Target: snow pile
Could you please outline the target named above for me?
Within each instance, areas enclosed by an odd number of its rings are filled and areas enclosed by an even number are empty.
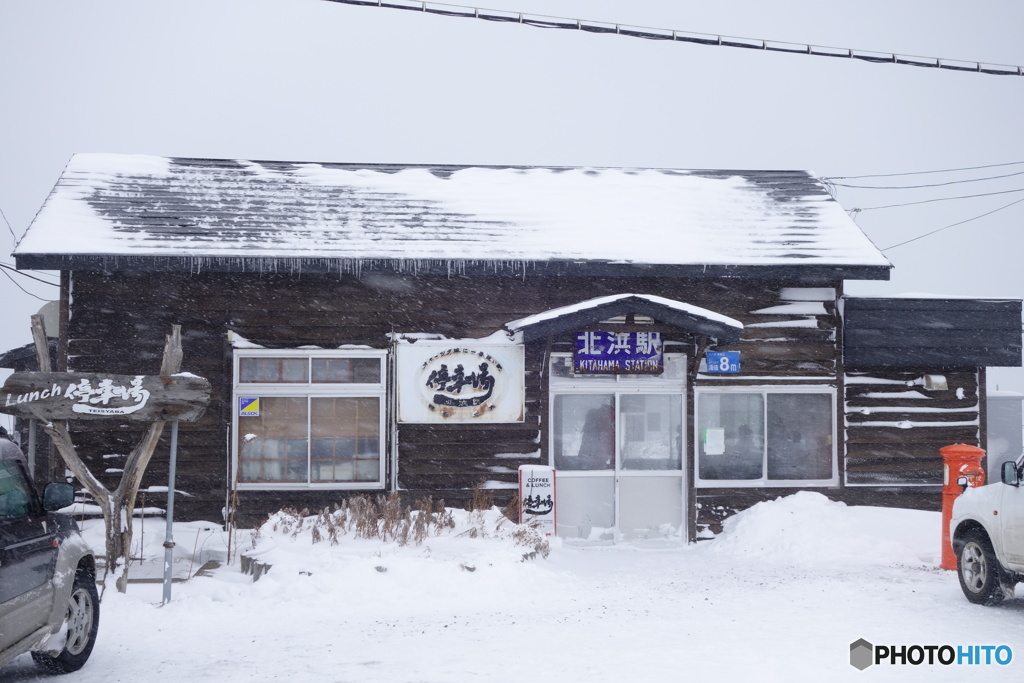
[[[242,553],[260,564],[270,564],[274,575],[303,575],[315,572],[331,572],[357,564],[366,564],[382,574],[397,564],[414,565],[445,563],[467,572],[475,572],[478,566],[492,566],[548,557],[551,542],[534,527],[516,524],[507,519],[499,509],[469,511],[447,508],[430,513],[418,510],[389,514],[386,509],[372,509],[368,515],[357,506],[344,506],[315,515],[306,515],[287,509],[274,514],[260,529],[250,534],[247,546],[244,537],[240,544]]]
[[[227,553],[227,534],[219,523],[207,521],[188,522],[175,522],[173,526],[173,537],[175,544],[173,554],[174,560],[184,562],[184,573],[176,572],[175,577],[188,578],[210,559],[226,563]],[[136,508],[131,547],[132,562],[129,567],[129,578],[162,577],[162,563],[165,556],[166,520],[162,517],[140,516],[143,509],[149,514],[163,513],[163,509],[152,507]],[[76,518],[83,537],[101,563],[105,553],[105,536],[103,519],[97,516],[90,518]],[[80,508],[95,508],[95,515],[99,514],[99,506],[76,504]]]
[[[403,545],[389,533],[386,540],[379,536],[365,537],[362,531],[335,518],[337,543],[333,543],[322,515],[305,516],[293,511],[281,511],[257,531],[235,532],[237,552],[270,567],[255,583],[251,576],[241,575],[238,560],[212,572],[212,579],[189,580],[187,587],[175,587],[174,610],[208,610],[211,604],[223,605],[236,616],[254,611],[256,620],[265,622],[267,613],[291,626],[264,625],[278,635],[283,630],[304,631],[293,619],[302,614],[301,624],[336,624],[345,634],[395,628],[411,619],[416,623],[415,635],[445,628],[442,616],[473,606],[474,611],[492,604],[513,605],[518,597],[554,580],[537,546],[547,541],[535,531],[508,521],[497,508],[472,512],[448,509],[453,525],[435,525],[419,545],[411,538]],[[311,680],[326,680],[315,675]]]
[[[885,566],[934,567],[938,564],[940,548],[940,516],[938,512],[851,506],[830,500],[820,493],[802,491],[790,496],[760,503],[727,519],[722,533],[709,544],[709,552],[762,562],[821,567]]]
[[[849,645],[858,639],[887,644],[1009,644],[1016,655],[1011,666],[973,667],[987,680],[1020,680],[1018,657],[1024,650],[1024,602],[1019,599],[999,609],[980,608],[963,599],[955,573],[936,570],[940,513],[841,505],[809,492],[759,504],[735,517],[715,540],[692,545],[593,545],[552,542],[548,560],[523,561],[524,549],[513,537],[517,527],[483,504],[478,512],[450,510],[453,526],[437,525],[419,545],[388,540],[347,527],[335,546],[327,533],[313,543],[314,516],[284,511],[259,531],[234,532],[233,550],[258,551],[273,567],[256,581],[240,572],[237,559],[174,584],[172,601],[162,608],[160,582],[131,583],[126,594],[106,590],[97,646],[88,665],[74,675],[75,683],[104,683],[151,678],[247,683],[254,680],[394,682],[399,681],[478,681],[518,683],[541,675],[552,680],[609,683],[627,680],[676,682],[684,666],[688,677],[728,681],[801,680],[893,680],[963,681],[966,671],[958,666],[875,667],[862,673],[849,665]],[[218,528],[175,523],[178,549],[224,551],[227,534]],[[157,570],[162,569],[162,520],[145,519],[145,541],[138,549]],[[27,654],[0,671],[4,680],[36,680],[38,671]],[[90,542],[102,549],[102,524],[88,519]]]

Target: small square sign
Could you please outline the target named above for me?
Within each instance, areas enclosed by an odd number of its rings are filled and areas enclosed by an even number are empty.
[[[718,352],[712,352],[708,351],[705,355],[707,373],[740,373],[740,351]]]
[[[704,453],[708,455],[723,455],[725,452],[725,428],[710,428],[705,430],[704,437]]]
[[[239,398],[239,416],[259,416],[260,412],[259,398],[243,398]]]

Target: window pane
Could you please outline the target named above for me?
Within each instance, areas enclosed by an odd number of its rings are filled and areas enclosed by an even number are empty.
[[[556,470],[605,470],[614,468],[615,437],[614,395],[555,395],[554,400],[554,416],[552,428],[554,435],[554,461]]]
[[[685,361],[687,357],[673,356],[665,356],[664,361],[664,372],[662,376],[665,379],[681,380],[686,378],[687,369]]]
[[[308,379],[308,358],[260,358],[244,357],[239,359],[239,383],[306,383]]]
[[[265,371],[265,367],[260,361],[265,359],[247,358],[239,358],[239,381],[243,383],[256,382],[262,381],[261,377]]]
[[[313,358],[312,363],[312,382],[317,383],[348,383],[381,384],[381,361],[376,358]]]
[[[30,511],[30,491],[22,473],[18,462],[12,459],[0,459],[0,520],[13,519],[27,515]]]
[[[557,521],[557,534],[563,537],[588,539],[593,541],[613,539],[615,522],[615,486],[614,477],[609,476],[593,477],[567,477],[556,478],[558,508]]]
[[[619,485],[619,529],[625,538],[644,539],[679,536],[683,522],[682,499],[682,475],[670,476],[660,474],[652,476],[639,476],[621,477]]]
[[[296,359],[282,359],[281,364],[281,382],[297,382],[306,383],[308,380],[308,359],[304,358]]]
[[[828,479],[832,477],[832,400],[829,394],[768,394],[767,457],[768,475],[770,479],[787,480]]]
[[[623,470],[677,470],[681,468],[682,439],[682,399],[680,395],[626,395],[620,396],[620,452]]]
[[[697,407],[699,478],[710,480],[741,480],[758,479],[762,477],[763,465],[764,404],[762,394],[700,393]]]
[[[307,481],[308,444],[307,435],[307,399],[303,397],[260,397],[260,412],[258,416],[239,416],[238,421],[239,456],[241,461],[240,480],[246,482],[282,482]]]
[[[569,378],[573,377],[573,361],[571,356],[553,356],[551,359],[551,376],[555,378]]]
[[[312,414],[311,426],[312,432],[311,460],[312,482],[375,482],[380,480],[380,399],[376,397],[340,397],[336,398],[311,398]]]

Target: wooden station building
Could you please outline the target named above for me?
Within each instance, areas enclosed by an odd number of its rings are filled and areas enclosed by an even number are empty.
[[[689,541],[719,529],[722,518],[759,501],[808,489],[851,504],[938,508],[942,481],[941,446],[959,442],[985,447],[985,367],[1021,365],[1021,300],[862,298],[844,295],[844,281],[888,279],[891,265],[812,175],[807,172],[326,164],[100,155],[74,156],[14,253],[18,268],[61,271],[57,371],[154,374],[171,324],[182,325],[185,370],[210,379],[214,399],[202,420],[180,426],[176,507],[180,518],[221,520],[233,504],[239,524],[255,524],[283,506],[317,509],[354,493],[399,492],[411,500],[429,495],[460,506],[481,486],[503,503],[515,494],[520,464],[555,467],[559,534],[588,539],[676,537]],[[74,439],[91,470],[114,477],[139,428],[112,420],[75,427]],[[166,448],[161,446],[142,485],[166,484]]]

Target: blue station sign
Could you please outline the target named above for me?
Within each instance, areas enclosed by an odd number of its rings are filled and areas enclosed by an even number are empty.
[[[661,374],[664,370],[662,341],[660,332],[634,332],[585,331],[577,333],[574,357],[574,374]]]
[[[718,374],[725,373],[740,373],[740,351],[718,352],[713,352],[709,351],[705,353],[706,367],[706,373]]]

